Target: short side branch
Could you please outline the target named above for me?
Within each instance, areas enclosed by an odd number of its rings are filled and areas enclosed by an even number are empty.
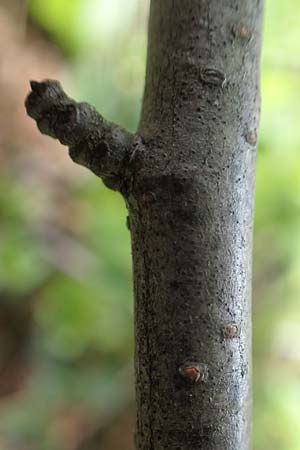
[[[32,90],[26,100],[25,104],[28,115],[35,120],[40,131],[45,134],[57,139],[63,144],[69,146],[69,154],[73,161],[88,168],[103,180],[108,187],[117,190],[122,188],[125,166],[129,158],[133,139],[133,135],[116,125],[107,121],[90,105],[84,102],[79,103],[68,97],[63,90],[59,82],[55,80],[45,80],[41,82],[31,81],[30,83]]]

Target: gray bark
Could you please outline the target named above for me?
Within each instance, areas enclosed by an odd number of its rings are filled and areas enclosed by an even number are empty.
[[[259,68],[261,33],[262,0],[151,0],[147,68],[144,100],[138,133],[133,136],[113,124],[108,123],[90,107],[70,100],[55,82],[32,83],[33,91],[27,99],[27,111],[38,121],[41,131],[56,137],[69,146],[72,158],[90,168],[110,186],[123,194],[129,209],[129,227],[131,231],[134,275],[136,349],[135,353],[137,416],[136,445],[138,450],[246,450],[250,447],[251,373],[251,259],[255,158],[259,111]]]

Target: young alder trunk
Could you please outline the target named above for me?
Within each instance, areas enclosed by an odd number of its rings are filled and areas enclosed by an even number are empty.
[[[27,112],[37,121],[39,129],[68,145],[71,158],[99,175],[110,188],[120,191],[126,200],[129,212],[128,224],[131,231],[134,275],[136,348],[135,355],[137,411],[136,450],[245,450],[249,448],[251,396],[250,388],[251,320],[250,304],[251,290],[251,260],[255,156],[259,111],[259,70],[261,31],[262,0],[151,0],[146,84],[139,130],[133,135],[108,122],[89,105],[70,100],[56,81],[31,82],[32,91],[26,101]]]

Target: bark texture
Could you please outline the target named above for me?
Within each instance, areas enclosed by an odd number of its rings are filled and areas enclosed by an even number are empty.
[[[84,102],[78,103],[67,96],[57,80],[45,80],[41,82],[30,81],[32,91],[27,98],[25,104],[28,115],[36,120],[38,128],[42,133],[57,139],[63,144],[69,146],[69,154],[73,161],[88,168],[102,179],[107,186],[113,189],[123,191],[125,179],[125,168],[127,161],[130,157],[130,149],[133,137],[130,133],[115,124],[108,122],[90,105]]]
[[[259,113],[259,68],[261,33],[262,0],[151,0],[145,94],[138,133],[134,136],[107,122],[87,104],[77,104],[66,96],[56,82],[32,83],[33,90],[26,103],[29,114],[37,120],[40,130],[69,145],[72,158],[91,169],[113,188],[121,191],[129,208],[129,226],[131,231],[134,274],[136,350],[135,354],[137,413],[136,446],[138,450],[248,450],[250,445],[251,310],[251,263],[255,154]]]
[[[251,315],[250,310],[252,229],[256,139],[259,113],[259,72],[262,2],[255,0],[186,0],[152,0],[149,25],[148,59],[144,100],[139,132],[144,138],[146,147],[142,167],[136,176],[134,199],[130,198],[131,224],[135,273],[136,320],[136,377],[138,418],[136,441],[138,450],[246,450],[250,447],[251,373]]]

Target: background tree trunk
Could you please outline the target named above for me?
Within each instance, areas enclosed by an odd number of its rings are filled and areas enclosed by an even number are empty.
[[[108,187],[120,191],[126,199],[129,211],[128,223],[132,236],[135,302],[137,427],[136,436],[137,450],[243,450],[249,449],[251,396],[250,389],[251,320],[250,309],[251,285],[251,259],[255,157],[259,109],[259,68],[261,33],[262,0],[151,0],[148,55],[145,92],[139,131],[134,136],[114,124],[108,122],[88,104],[75,102],[66,95],[57,81],[30,82],[32,90],[26,101],[27,113],[35,119],[41,132],[56,138],[68,146],[71,158],[99,175]]]
[[[139,134],[144,138],[144,148],[136,156],[137,166],[129,202],[134,270],[135,300],[137,425],[136,444],[138,450],[226,450],[249,449],[251,396],[250,390],[251,318],[250,306],[251,288],[251,262],[255,155],[259,110],[259,71],[262,4],[261,0],[163,0],[151,0],[147,70],[145,92]]]

